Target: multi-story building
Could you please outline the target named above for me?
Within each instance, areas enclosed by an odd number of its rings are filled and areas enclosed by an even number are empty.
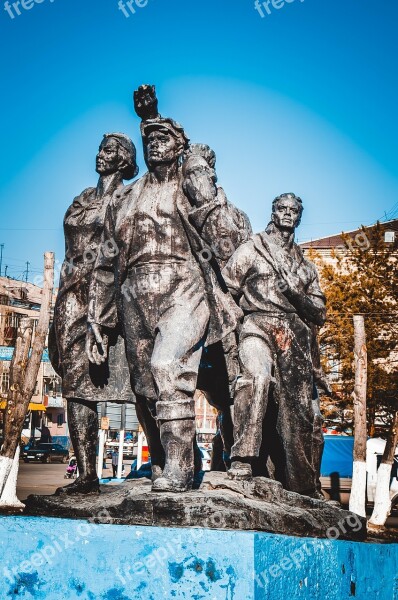
[[[22,318],[28,317],[32,318],[36,327],[38,321],[41,302],[42,289],[31,283],[4,277],[0,277],[0,429],[2,430],[3,418],[9,386],[9,371],[19,324]],[[41,361],[35,390],[29,406],[27,417],[24,426],[23,437],[28,438],[32,436],[46,438],[51,435],[54,441],[62,441],[64,445],[68,443],[68,433],[66,411],[66,404],[62,396],[60,380],[50,364],[47,350],[45,350]]]
[[[358,229],[344,233],[344,235],[349,237],[344,240],[341,234],[336,234],[316,239],[299,244],[306,257],[309,258],[315,253],[318,258],[323,262],[327,264],[335,264],[340,256],[348,254],[354,246],[365,250],[369,248],[369,239],[367,234],[374,226],[365,227],[365,231]],[[398,238],[398,218],[384,223],[379,223],[383,231],[385,244],[393,244]]]
[[[202,391],[198,390],[195,395],[196,428],[198,441],[203,442],[211,443],[217,430],[217,411],[208,402],[205,395]]]

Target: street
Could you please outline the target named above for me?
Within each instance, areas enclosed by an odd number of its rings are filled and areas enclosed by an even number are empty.
[[[40,463],[25,463],[21,461],[19,466],[19,470],[17,490],[17,496],[22,502],[31,494],[35,494],[48,495],[53,494],[58,487],[72,483],[73,480],[63,479],[68,465],[57,463],[44,464]],[[112,470],[110,460],[107,460],[107,467],[103,472],[103,477],[112,477]],[[127,475],[130,469],[131,460],[126,460],[124,463]]]

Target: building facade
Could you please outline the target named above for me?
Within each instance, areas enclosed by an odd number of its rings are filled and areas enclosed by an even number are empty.
[[[0,277],[0,438],[3,434],[3,428],[4,414],[10,382],[10,367],[19,325],[22,319],[26,317],[32,318],[35,326],[37,325],[41,303],[42,289],[31,283],[4,277]],[[48,355],[48,351],[44,350],[39,370],[35,389],[29,407],[23,430],[23,438],[25,442],[33,436],[37,439],[47,440],[51,439],[55,442],[61,442],[65,446],[69,445],[66,408],[66,404],[62,396],[60,379],[52,368]]]

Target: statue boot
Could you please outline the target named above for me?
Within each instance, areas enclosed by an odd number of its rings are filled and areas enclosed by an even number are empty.
[[[194,473],[194,453],[195,419],[180,419],[182,420],[161,421],[160,429],[160,433],[162,444],[165,450],[166,458],[165,467],[161,476],[154,481],[152,487],[152,491],[157,492],[186,492],[192,488]]]
[[[68,420],[71,439],[77,461],[79,476],[72,484],[58,488],[55,493],[57,495],[65,494],[67,495],[100,493],[99,480],[96,471],[96,450],[98,435],[98,420],[96,403],[86,403],[77,399],[73,400],[68,400]]]
[[[270,385],[272,378],[264,376],[257,376],[252,379],[239,378],[236,384],[234,399],[234,436],[235,442],[231,451],[231,466],[227,473],[229,479],[244,480],[248,480],[252,478],[252,463],[259,455],[262,442],[263,423],[268,403],[268,394]]]
[[[136,412],[139,422],[145,434],[148,443],[150,456],[151,456],[152,474],[152,482],[161,477],[165,463],[165,456],[164,449],[161,443],[160,434],[157,420],[156,419],[156,411],[153,407],[154,405],[153,401],[142,396],[136,395],[136,405],[135,403]]]

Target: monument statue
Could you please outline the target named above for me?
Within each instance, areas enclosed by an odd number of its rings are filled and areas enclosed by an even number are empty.
[[[285,193],[273,201],[272,219],[264,232],[253,236],[247,216],[230,202],[217,182],[215,151],[205,144],[191,144],[181,124],[160,114],[154,86],[142,85],[134,94],[135,110],[141,118],[140,128],[148,173],[126,186],[121,182],[136,175],[135,150],[129,139],[117,133],[104,137],[97,162],[100,179],[97,189],[84,191],[68,211],[65,221],[67,248],[53,330],[52,363],[62,378],[68,404],[71,435],[79,463],[80,479],[54,496],[29,496],[26,505],[28,514],[67,516],[96,519],[104,508],[116,523],[255,530],[320,538],[354,516],[323,499],[320,489],[319,467],[323,444],[317,387],[324,382],[315,330],[325,321],[325,302],[314,265],[306,260],[293,238],[304,208],[299,197]],[[120,486],[101,486],[101,496],[95,471],[95,450],[98,428],[96,403],[105,400],[129,401],[135,396],[137,415],[147,437],[152,462],[152,480],[127,478]],[[201,461],[196,450],[194,393],[201,389],[218,412],[220,430],[213,464],[230,471],[205,473],[193,495],[180,493],[190,491]],[[355,519],[356,529],[343,528],[340,539],[363,539],[366,534],[365,520]],[[95,262],[85,260],[87,251],[95,247]],[[234,424],[230,413],[234,401]]]
[[[86,322],[89,298],[89,287],[93,269],[98,254],[109,254],[113,257],[116,250],[111,239],[102,240],[104,221],[109,202],[114,192],[123,185],[123,179],[129,180],[137,175],[136,150],[131,140],[123,134],[111,133],[104,136],[96,160],[96,170],[99,175],[98,187],[85,189],[73,202],[67,211],[64,220],[65,245],[66,249],[54,314],[54,320],[50,335],[49,348],[52,365],[62,379],[63,396],[67,399],[69,430],[77,460],[80,477],[73,483],[57,491],[67,493],[87,493],[99,491],[99,483],[96,471],[96,451],[98,431],[97,403],[106,401],[121,402],[132,402],[134,398],[129,381],[129,375],[120,326],[116,321],[104,336],[104,345],[107,349],[107,360],[98,365],[89,362],[85,349],[87,326]]]
[[[239,247],[223,270],[223,275],[229,290],[236,299],[245,315],[239,338],[239,359],[241,371],[236,383],[234,401],[234,439],[229,476],[235,479],[250,479],[252,475],[252,464],[259,455],[263,440],[263,428],[270,395],[277,406],[276,428],[280,441],[282,471],[279,476],[285,489],[318,498],[318,469],[314,462],[314,429],[316,418],[314,411],[314,368],[312,356],[313,325],[321,326],[326,319],[325,299],[320,288],[315,265],[305,259],[301,250],[294,242],[295,229],[299,225],[303,210],[302,200],[293,194],[283,194],[273,201],[271,221],[265,231],[256,235]]]
[[[194,458],[195,416],[194,397],[203,347],[220,341],[237,327],[241,312],[222,283],[214,261],[209,258],[207,250],[215,243],[214,233],[221,226],[230,227],[229,215],[225,205],[216,198],[207,197],[192,206],[183,189],[182,156],[188,147],[189,141],[184,129],[172,119],[158,116],[142,122],[141,127],[147,173],[137,181],[116,192],[109,206],[104,228],[104,239],[114,240],[120,252],[114,257],[100,253],[93,272],[90,289],[88,344],[90,361],[99,365],[107,358],[105,333],[122,319],[127,355],[133,387],[138,402],[144,400],[159,424],[161,442],[165,452],[165,467],[152,484],[153,491],[183,492],[191,488],[194,474]]]

